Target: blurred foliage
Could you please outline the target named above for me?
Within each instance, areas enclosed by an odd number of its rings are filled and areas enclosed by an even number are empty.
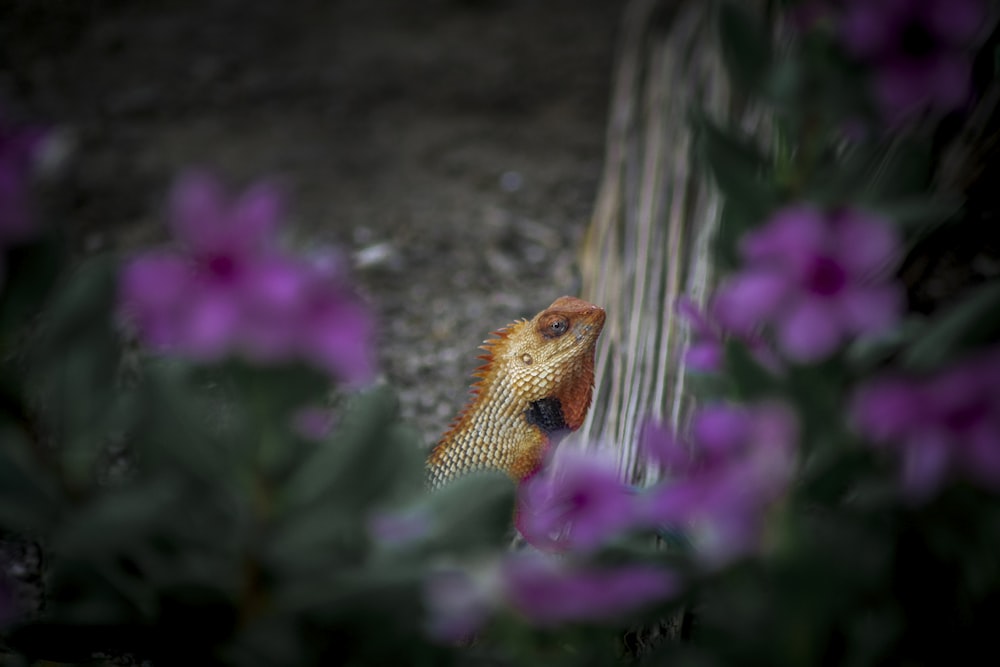
[[[293,427],[297,409],[325,402],[330,382],[324,373],[302,366],[257,366],[235,360],[207,366],[144,353],[124,344],[115,319],[116,263],[103,256],[89,261],[62,278],[43,272],[39,264],[27,279],[19,273],[5,286],[2,308],[19,316],[6,319],[0,459],[0,524],[4,532],[40,541],[47,555],[44,610],[19,610],[28,620],[3,631],[7,648],[32,660],[83,663],[100,654],[131,655],[163,665],[195,660],[213,664],[442,663],[448,650],[423,638],[421,589],[428,564],[442,554],[499,549],[505,544],[513,504],[509,482],[475,479],[431,499],[424,498],[423,456],[412,432],[398,421],[392,392],[380,387],[350,397],[330,434],[317,440]],[[373,515],[419,502],[429,503],[440,524],[424,543],[403,552],[387,551],[368,531]],[[43,266],[53,273],[59,261]],[[26,254],[45,253],[34,246]]]

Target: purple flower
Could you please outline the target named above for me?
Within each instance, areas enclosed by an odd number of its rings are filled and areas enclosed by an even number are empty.
[[[900,122],[926,109],[942,112],[954,110],[967,101],[970,91],[971,55],[969,51],[986,18],[985,8],[981,0],[847,0],[839,19],[840,39],[850,55],[871,65],[876,97],[884,116],[891,122]]]
[[[37,158],[45,136],[44,131],[37,127],[13,125],[0,108],[0,248],[28,239],[36,233],[35,225],[30,214],[30,208],[28,188],[33,164]]]
[[[297,317],[300,329],[299,344],[304,355],[333,374],[346,378],[369,379],[373,371],[373,328],[371,315],[361,302],[356,299],[348,288],[347,278],[342,269],[337,257],[325,256],[311,258],[307,265],[309,277]]]
[[[714,373],[722,369],[723,357],[723,333],[718,323],[711,321],[698,307],[692,300],[682,296],[677,303],[677,311],[689,322],[691,333],[691,340],[684,356],[684,360],[691,369],[699,372]]]
[[[682,471],[688,470],[692,463],[693,453],[676,435],[673,429],[666,423],[649,417],[643,423],[640,429],[639,442],[640,454],[652,463],[659,465],[665,472]]]
[[[677,594],[680,586],[676,576],[661,568],[648,565],[628,565],[607,569],[585,568],[538,554],[518,554],[507,559],[502,566],[502,579],[505,595],[510,605],[521,614],[536,624],[547,625],[576,621],[607,620],[634,611]]]
[[[288,255],[279,246],[276,238],[282,211],[282,199],[272,186],[257,185],[231,201],[215,179],[199,171],[182,176],[171,195],[170,224],[181,249],[155,250],[135,256],[125,265],[121,279],[121,299],[124,311],[132,318],[142,339],[152,347],[209,362],[231,354],[241,354],[257,362],[308,361],[350,382],[365,382],[373,375],[372,324],[370,315],[348,288],[345,276],[331,267],[332,260],[308,261]]]
[[[4,251],[6,247],[28,240],[37,234],[38,230],[32,216],[29,188],[32,169],[42,145],[45,133],[37,127],[18,126],[11,124],[0,107],[0,286],[2,286],[4,274]]]
[[[742,335],[751,335],[759,325],[772,324],[778,346],[789,358],[802,362],[818,361],[830,355],[844,340],[853,335],[880,333],[894,325],[900,318],[904,307],[904,291],[889,273],[899,258],[900,245],[897,233],[888,222],[872,214],[850,209],[826,213],[806,204],[786,208],[776,213],[764,226],[749,233],[742,240],[740,250],[745,262],[743,270],[727,279],[716,294],[712,308],[722,324]]]
[[[666,470],[667,478],[647,493],[646,522],[656,525],[665,525],[686,531],[704,561],[710,565],[723,564],[755,547],[767,507],[783,494],[791,480],[795,466],[796,422],[790,411],[777,403],[750,407],[714,405],[702,409],[693,416],[689,443],[677,438],[666,428],[651,423],[643,432],[642,449]]]
[[[691,341],[683,359],[692,370],[707,373],[714,373],[722,370],[724,354],[724,337],[731,332],[726,331],[714,312],[704,312],[697,307],[693,301],[686,297],[681,297],[677,304],[677,310],[691,325]],[[781,369],[780,361],[762,338],[754,333],[744,332],[740,338],[760,365],[777,374]]]
[[[901,458],[903,491],[912,500],[921,501],[930,497],[953,475],[964,477],[993,490],[1000,490],[1000,348],[993,348],[928,377],[916,378],[896,375],[877,378],[861,388],[853,399],[852,414],[859,431],[879,446],[893,451]]]
[[[680,591],[680,582],[675,574],[660,567],[643,564],[630,564],[613,567],[586,566],[536,552],[511,553],[470,567],[449,567],[432,571],[424,584],[425,626],[429,635],[438,640],[454,642],[468,640],[484,626],[494,612],[504,608],[510,609],[536,625],[547,626],[580,621],[607,621],[674,596]]]
[[[528,542],[539,549],[552,550],[568,549],[585,551],[595,549],[608,540],[632,527],[637,508],[635,491],[620,480],[616,465],[606,457],[568,448],[560,448],[547,466],[538,474],[521,485],[516,522],[518,529]]]

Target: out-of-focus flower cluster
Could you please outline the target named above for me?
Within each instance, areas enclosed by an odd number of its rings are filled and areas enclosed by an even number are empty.
[[[877,378],[860,388],[853,400],[853,416],[858,429],[874,443],[895,453],[901,459],[903,491],[913,500],[926,500],[951,478],[957,476],[995,490],[1000,490],[1000,348],[993,347],[927,377],[911,377],[895,374]]]
[[[723,328],[751,338],[760,327],[770,325],[778,350],[793,361],[812,362],[827,358],[844,342],[857,335],[882,333],[899,321],[905,306],[903,288],[893,277],[892,270],[901,258],[898,234],[887,220],[855,208],[825,212],[811,205],[793,205],[778,211],[763,225],[744,236],[740,244],[744,267],[721,284],[713,300],[712,309]]]
[[[8,119],[0,106],[0,286],[3,282],[4,270],[4,256],[6,248],[29,240],[38,233],[37,225],[32,215],[29,190],[33,164],[37,160],[45,135],[44,131],[38,127],[16,125]]]
[[[846,0],[833,10],[840,40],[848,54],[870,67],[875,98],[885,119],[891,123],[901,122],[928,110],[941,113],[953,111],[969,101],[971,81],[972,49],[986,19],[985,5],[981,0]]]
[[[426,599],[433,634],[453,640],[474,633],[496,609],[507,608],[539,625],[610,618],[671,598],[684,588],[681,576],[662,566],[642,562],[600,567],[587,559],[594,553],[633,533],[680,537],[694,562],[709,571],[755,551],[771,505],[785,494],[796,465],[797,425],[789,409],[776,403],[753,406],[713,405],[696,413],[690,438],[684,441],[656,422],[647,423],[642,435],[641,448],[665,473],[659,484],[639,490],[621,481],[614,461],[602,453],[560,448],[545,468],[521,486],[515,523],[532,549],[466,570],[451,569],[429,581]]]
[[[339,258],[328,254],[302,259],[282,250],[276,240],[282,213],[282,200],[276,189],[264,183],[253,186],[235,200],[230,200],[217,180],[204,172],[192,172],[181,178],[174,188],[170,202],[169,223],[180,248],[163,248],[138,254],[125,265],[121,279],[121,299],[124,311],[133,320],[142,340],[156,349],[208,361],[236,353],[264,363],[298,360],[310,362],[351,383],[368,381],[373,374],[372,319],[349,288]]]
[[[784,495],[793,477],[796,465],[798,428],[795,417],[786,406],[776,403],[753,406],[709,405],[693,415],[689,438],[685,441],[654,422],[647,423],[641,442],[646,452],[664,471],[666,479],[648,491],[647,520],[663,526],[682,527],[700,559],[709,566],[722,565],[751,552],[757,547],[769,506]]]
[[[467,568],[449,567],[430,573],[425,586],[426,626],[430,636],[447,641],[466,640],[479,631],[496,611],[505,610],[539,627],[565,623],[608,620],[635,612],[649,605],[670,599],[682,589],[679,577],[665,568],[650,564],[637,564],[603,567],[573,559],[534,552],[508,554]]]
[[[690,330],[690,340],[684,355],[684,361],[688,369],[702,373],[717,373],[723,370],[724,354],[724,346],[726,335],[737,335],[724,327],[713,310],[702,311],[689,297],[681,297],[677,304],[677,310],[687,322]],[[738,338],[748,349],[760,365],[773,373],[779,373],[782,368],[781,360],[758,332],[744,332]]]
[[[590,453],[570,448],[560,448],[541,472],[521,485],[516,520],[517,527],[526,540],[536,548],[547,551],[592,551],[616,536],[633,528],[642,517],[641,503],[635,490],[621,481],[614,461],[600,452]]]
[[[543,472],[523,484],[518,509],[517,526],[531,545],[548,551],[590,552],[632,529],[679,529],[689,535],[700,560],[710,563],[724,563],[752,549],[765,508],[783,493],[793,474],[796,457],[797,427],[790,410],[777,404],[765,404],[752,407],[720,404],[704,407],[693,416],[690,439],[682,440],[662,425],[650,420],[643,429],[640,445],[651,461],[665,472],[661,482],[640,491],[622,482],[612,459],[569,449],[559,451]]]
[[[927,113],[937,115],[961,109],[973,97],[972,82],[973,53],[988,30],[990,15],[987,3],[982,0],[808,0],[795,7],[791,15],[792,23],[803,32],[819,27],[828,28],[847,56],[866,71],[871,98],[876,110],[889,127],[894,127]]]

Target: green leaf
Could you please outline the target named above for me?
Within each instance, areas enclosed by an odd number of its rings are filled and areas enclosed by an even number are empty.
[[[239,403],[261,422],[286,419],[296,410],[306,405],[322,401],[330,389],[331,384],[329,375],[313,367],[303,364],[257,365],[238,360],[231,360],[219,368],[206,369],[202,371],[206,380],[217,379],[232,387]]]
[[[794,114],[795,123],[799,122],[798,115],[802,112],[795,105],[803,87],[804,71],[803,63],[796,60],[785,60],[772,65],[766,79],[763,84],[763,94],[779,108],[787,114]]]
[[[238,471],[231,463],[230,453],[225,446],[226,416],[222,407],[215,404],[213,411],[187,365],[167,360],[158,360],[144,366],[140,384],[134,391],[136,395],[133,418],[129,433],[131,444],[142,459],[144,467],[152,473],[159,473],[166,469],[176,470],[209,485],[228,484]]]
[[[115,301],[117,265],[111,257],[101,256],[90,259],[58,286],[46,310],[44,332],[46,344],[61,349],[68,349],[81,344],[81,333],[105,332],[112,330],[112,315]]]
[[[360,512],[376,502],[399,494],[401,488],[415,489],[422,484],[423,472],[422,457],[409,431],[400,427],[396,419],[397,406],[396,399],[388,389],[382,387],[354,397],[346,407],[342,420],[327,440],[314,445],[296,466],[283,487],[282,494],[287,512],[307,507],[317,503],[334,503],[339,511]]]
[[[974,347],[994,341],[1000,336],[1000,282],[993,282],[980,286],[957,305],[934,317],[920,335],[903,351],[902,365],[918,370],[931,370],[941,366]]]
[[[923,196],[931,178],[933,167],[933,143],[929,140],[912,140],[900,139],[876,152],[879,159],[867,172],[867,185],[865,189],[864,198],[870,201],[884,201],[901,200],[916,196]]]
[[[217,388],[217,400],[229,416],[228,430],[233,434],[233,456],[247,466],[259,468],[269,475],[278,474],[294,465],[298,450],[297,436],[293,427],[296,412],[306,407],[323,403],[330,389],[330,379],[327,374],[304,364],[256,365],[237,360],[232,360],[220,366],[195,368],[192,380],[196,385]]]
[[[454,552],[473,552],[488,548],[497,548],[503,545],[512,528],[515,490],[514,485],[506,475],[499,473],[480,473],[461,477],[443,488],[430,494],[428,508],[433,523],[432,534],[427,542],[433,549]]]
[[[807,193],[809,197],[826,206],[834,206],[846,200],[857,200],[869,188],[878,163],[884,157],[885,147],[867,143],[861,143],[851,146],[837,159],[822,160],[817,166],[811,189]],[[872,201],[878,201],[877,197],[870,194],[867,198]]]
[[[734,270],[741,264],[741,260],[739,248],[740,240],[744,235],[762,222],[763,218],[746,207],[742,207],[732,200],[728,200],[724,203],[720,218],[719,229],[715,242],[715,259],[721,271]]]
[[[856,373],[869,372],[882,366],[887,362],[908,342],[921,335],[925,329],[925,323],[923,317],[911,316],[903,320],[900,324],[884,334],[877,336],[866,336],[858,338],[851,342],[846,351],[845,359]]]
[[[364,523],[368,513],[347,511],[330,503],[283,515],[268,532],[266,541],[260,545],[260,559],[269,574],[276,582],[297,582],[302,585],[307,585],[325,572],[358,566],[368,552],[368,537]]]
[[[697,150],[711,171],[718,185],[727,198],[727,205],[738,208],[746,218],[762,221],[780,198],[772,182],[772,167],[769,161],[749,139],[737,135],[720,127],[704,113],[695,113],[692,119],[697,138]]]
[[[157,530],[172,513],[172,508],[177,506],[182,490],[169,480],[161,479],[133,486],[103,495],[78,511],[71,522],[66,524],[54,537],[54,547],[67,558],[104,558],[116,551],[139,545]]]
[[[50,476],[31,459],[28,442],[24,434],[0,421],[0,527],[18,530],[45,531],[58,515],[62,499],[58,488]]]
[[[118,340],[113,325],[113,313],[115,297],[115,264],[109,257],[91,259],[57,286],[45,311],[36,338],[32,341],[27,381],[39,390],[40,413],[48,434],[56,440],[58,453],[63,458],[63,468],[73,483],[84,485],[91,481],[97,459],[103,450],[115,413],[115,387],[119,358]]]
[[[743,5],[732,2],[724,2],[719,6],[718,24],[719,38],[723,60],[731,79],[738,86],[750,91],[758,91],[766,76],[771,64],[772,56],[772,48],[769,35],[764,23]]]
[[[766,397],[772,397],[782,391],[783,383],[759,363],[744,343],[734,340],[728,340],[725,346],[726,371],[732,381],[737,398],[744,400],[754,400]]]
[[[840,446],[839,438],[844,434],[847,425],[843,418],[843,405],[844,391],[848,381],[845,367],[838,355],[815,365],[791,366],[786,370],[784,392],[785,398],[796,407],[800,421],[801,433],[800,442],[803,450],[806,454],[828,446]]]
[[[301,628],[297,625],[295,617],[290,614],[272,614],[253,619],[246,627],[242,628],[225,650],[227,663],[249,667],[270,667],[276,665],[297,665],[318,664],[306,657],[309,646],[301,637]]]
[[[889,201],[878,201],[868,204],[869,209],[895,223],[904,233],[908,242],[912,245],[954,217],[961,209],[965,200],[960,196],[940,194],[922,194]]]
[[[0,275],[0,348],[4,348],[25,323],[33,321],[49,294],[55,282],[61,265],[62,254],[56,244],[48,239],[39,242],[6,248],[3,271]]]

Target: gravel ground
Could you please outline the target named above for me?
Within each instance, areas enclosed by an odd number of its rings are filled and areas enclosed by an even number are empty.
[[[126,249],[163,239],[161,200],[175,173],[189,165],[210,165],[238,185],[264,176],[277,178],[293,196],[292,216],[303,243],[337,245],[354,257],[358,282],[380,317],[382,369],[401,396],[404,415],[430,444],[465,400],[477,345],[491,330],[539,310],[556,297],[577,290],[574,263],[599,178],[613,49],[621,4],[613,0],[285,0],[97,0],[68,2],[9,0],[0,7],[0,94],[16,101],[20,111],[62,127],[72,149],[50,207],[70,226],[80,252]]]

